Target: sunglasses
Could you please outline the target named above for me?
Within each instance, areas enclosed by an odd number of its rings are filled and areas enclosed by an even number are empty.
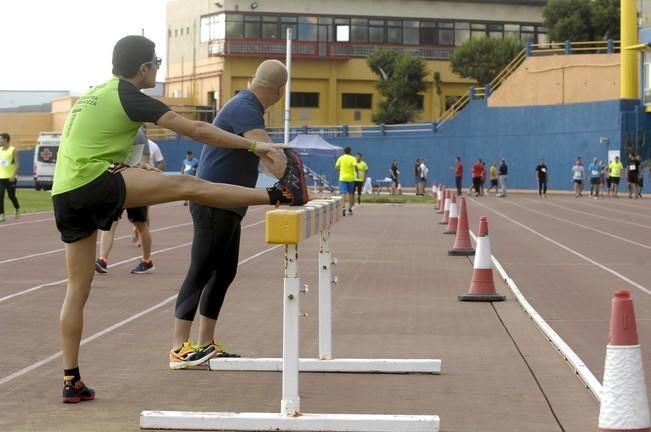
[[[154,59],[147,62],[144,62],[143,65],[155,65],[158,67],[160,67],[162,63],[162,58],[158,57],[154,58]]]

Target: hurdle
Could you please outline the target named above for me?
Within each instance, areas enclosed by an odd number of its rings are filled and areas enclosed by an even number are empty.
[[[273,210],[266,213],[266,242],[273,244],[283,244],[285,248],[285,260],[283,322],[283,359],[273,359],[274,369],[244,369],[249,370],[282,370],[282,393],[279,413],[152,411],[143,411],[140,416],[140,428],[145,429],[167,429],[241,431],[307,431],[434,432],[439,431],[440,417],[433,415],[316,414],[300,412],[299,365],[305,367],[306,363],[299,361],[299,298],[302,291],[298,274],[298,244],[319,232],[321,241],[319,260],[319,281],[328,281],[324,285],[330,286],[332,259],[328,241],[331,226],[339,220],[343,206],[341,198],[337,197],[333,199],[312,201],[299,209]],[[320,342],[321,354],[331,352],[330,325],[330,300],[329,293],[319,294],[319,313],[328,316],[328,320],[318,321],[323,332],[323,346]],[[332,359],[315,360],[332,365]],[[251,359],[256,364],[267,364],[259,359]],[[384,360],[375,360],[375,364],[381,364]]]
[[[339,196],[329,200],[316,200],[308,202],[301,210],[277,210],[267,213],[266,242],[272,244],[297,245],[302,241],[318,233],[320,240],[318,259],[318,334],[319,357],[314,359],[306,358],[299,359],[299,370],[303,372],[346,373],[379,373],[402,374],[408,373],[439,374],[441,370],[441,359],[358,359],[334,358],[332,351],[332,284],[337,282],[332,276],[332,266],[337,263],[332,256],[329,243],[330,227],[340,219],[344,204]],[[219,371],[283,371],[283,360],[279,358],[212,358],[209,363],[210,370]],[[307,287],[300,291],[306,295]]]

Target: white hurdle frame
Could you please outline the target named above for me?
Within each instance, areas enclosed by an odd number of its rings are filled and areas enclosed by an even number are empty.
[[[144,429],[173,429],[196,430],[241,431],[311,431],[422,432],[439,432],[440,418],[435,415],[383,415],[361,414],[305,414],[300,411],[299,376],[299,358],[300,280],[298,276],[298,240],[295,244],[285,244],[285,260],[283,322],[283,358],[276,361],[282,371],[282,395],[279,413],[188,412],[178,411],[142,411],[140,418],[140,427]],[[329,229],[319,230],[321,240],[319,262],[319,280],[328,281],[325,285],[330,286],[332,257],[329,248]],[[331,340],[330,319],[319,328],[323,331],[322,339],[324,343],[320,347],[321,355],[330,352]],[[319,201],[312,206],[313,216],[325,220],[326,213],[317,214],[318,207],[324,208],[326,201]],[[328,200],[331,212],[341,212],[341,198]],[[330,298],[331,294],[328,290],[323,296],[324,309],[319,308],[326,313],[331,309]],[[332,360],[325,360],[321,362],[331,364]],[[265,359],[251,359],[258,362]],[[252,370],[269,370],[267,369],[248,369]]]
[[[330,231],[326,229],[319,232],[320,241],[318,259],[318,284],[319,294],[318,339],[319,353],[318,358],[300,358],[298,368],[303,372],[346,373],[373,373],[404,374],[408,373],[439,374],[441,370],[441,359],[390,359],[384,358],[374,359],[346,358],[336,359],[332,353],[332,267],[334,263],[329,243]],[[210,370],[219,371],[257,371],[278,372],[283,370],[283,359],[279,358],[212,358],[209,363]],[[322,201],[313,201],[316,205]]]

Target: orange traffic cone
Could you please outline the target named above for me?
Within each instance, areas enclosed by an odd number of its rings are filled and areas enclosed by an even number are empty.
[[[497,294],[493,279],[493,272],[491,258],[490,243],[488,235],[488,225],[486,216],[480,217],[479,233],[477,239],[475,256],[473,268],[473,274],[469,292],[466,294],[458,296],[458,299],[462,301],[477,301],[486,302],[501,301],[505,300],[505,296]]]
[[[441,213],[440,214],[444,213],[444,206],[446,199],[446,190],[445,186],[441,186],[439,189],[439,204],[437,213]]]
[[[452,192],[451,195],[449,218],[447,229],[444,233],[447,234],[456,234],[458,223],[458,218],[459,214],[458,209],[456,197],[456,193]]]
[[[468,220],[466,204],[466,199],[462,196],[459,200],[459,215],[455,241],[453,248],[448,251],[448,255],[459,256],[468,256],[473,255],[475,251],[471,243],[469,233]]]
[[[439,224],[443,224],[447,225],[449,221],[450,201],[451,192],[446,190],[444,197],[444,209],[442,218]]]
[[[650,432],[651,422],[641,352],[637,332],[633,303],[630,291],[626,290],[616,291],[612,300],[609,336],[606,355],[598,426],[600,431],[605,432],[622,431],[633,432]]]

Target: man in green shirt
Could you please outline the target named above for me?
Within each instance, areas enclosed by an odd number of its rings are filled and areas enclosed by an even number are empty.
[[[227,132],[205,122],[189,120],[172,111],[167,105],[144,94],[139,90],[154,87],[161,59],[156,56],[154,43],[143,36],[127,36],[116,43],[113,52],[113,78],[91,89],[77,101],[66,120],[58,155],[52,192],[56,225],[65,244],[66,266],[68,277],[67,290],[60,316],[60,324],[64,369],[63,402],[72,403],[94,399],[95,393],[81,381],[78,364],[79,348],[83,327],[83,309],[89,294],[94,274],[94,264],[98,229],[108,230],[124,209],[174,201],[189,200],[212,207],[227,208],[255,205],[284,204],[301,205],[308,200],[301,161],[295,153],[271,143],[253,141]],[[166,176],[160,172],[124,165],[140,126],[145,122],[150,122],[209,145],[251,151],[273,172],[284,168],[284,176],[273,188],[257,189],[208,182],[193,176]]]
[[[624,168],[618,156],[615,156],[615,160],[610,163],[608,168],[611,185],[610,188],[609,195],[615,198],[618,198],[618,192],[620,179]]]
[[[358,197],[358,204],[361,204],[361,196],[364,184],[366,180],[368,170],[368,166],[365,161],[363,161],[361,152],[356,154],[355,175],[355,191],[357,191]],[[353,195],[353,202],[354,200],[354,193]]]
[[[354,185],[356,175],[355,170],[356,158],[351,153],[351,148],[347,146],[344,149],[344,154],[337,159],[335,167],[340,172],[339,177],[339,188],[340,192],[344,197],[344,202],[348,201],[348,214],[353,215],[352,209],[354,201]],[[345,208],[343,211],[343,216],[347,215]]]

